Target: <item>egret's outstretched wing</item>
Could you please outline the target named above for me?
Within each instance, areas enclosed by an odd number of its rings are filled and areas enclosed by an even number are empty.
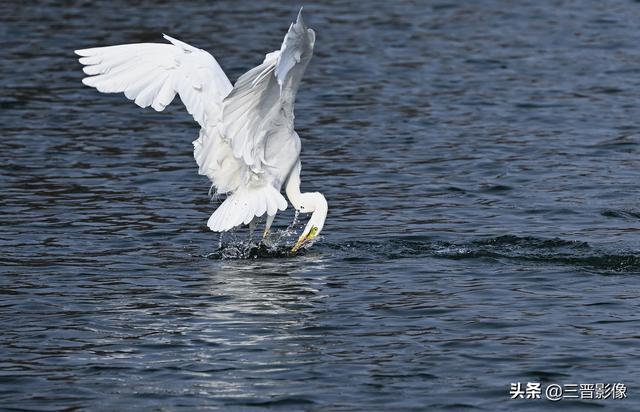
[[[274,73],[277,62],[276,56],[279,52],[268,54],[264,62],[243,75],[239,78],[230,94],[223,102],[223,119],[222,126],[223,134],[230,143],[234,155],[254,170],[259,171],[263,163],[267,163],[263,156],[267,137],[272,132],[274,123],[284,120],[279,119],[288,114],[282,112],[281,94]]]
[[[205,51],[191,46],[174,38],[163,35],[172,44],[156,44],[152,43],[132,44],[84,49],[75,51],[80,57],[80,63],[86,66],[83,70],[89,77],[83,78],[83,83],[105,93],[124,92],[125,96],[141,107],[151,107],[161,112],[174,98],[178,94],[189,112],[202,127],[212,126],[219,121],[222,101],[232,89],[231,84],[213,56]]]
[[[239,78],[230,94],[223,100],[222,133],[230,143],[235,157],[239,158],[255,172],[261,172],[263,164],[269,165],[268,159],[265,159],[265,149],[269,136],[278,128],[287,125],[293,130],[293,106],[299,82],[311,54],[315,37],[313,30],[306,28],[300,13],[296,22],[291,25],[280,50],[267,54],[263,63],[243,75]]]

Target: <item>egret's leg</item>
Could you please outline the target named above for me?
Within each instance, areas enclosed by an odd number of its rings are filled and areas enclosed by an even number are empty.
[[[253,234],[257,225],[258,217],[255,217],[250,221],[249,226],[249,242],[250,244],[253,238]]]
[[[253,233],[256,227],[258,218],[256,217],[254,217],[249,224],[249,227],[250,233]]]
[[[266,221],[265,229],[263,235],[263,240],[267,237],[270,231],[270,228],[272,224],[275,217],[275,213],[274,215],[268,215]]]

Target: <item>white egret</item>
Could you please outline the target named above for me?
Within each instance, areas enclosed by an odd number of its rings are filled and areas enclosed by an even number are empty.
[[[210,217],[207,224],[212,231],[223,232],[243,224],[254,226],[258,218],[266,214],[266,225],[263,236],[267,236],[277,211],[287,209],[287,202],[281,193],[282,186],[295,209],[301,213],[313,213],[292,251],[294,252],[318,235],[322,230],[328,209],[325,197],[319,193],[300,193],[300,139],[294,128],[293,108],[300,81],[313,53],[316,32],[304,25],[301,8],[296,22],[291,24],[280,49],[267,54],[261,64],[242,75],[233,86],[213,56],[207,52],[165,35],[170,44],[141,43],[75,50],[87,76],[82,83],[104,93],[123,93],[141,107],[150,107],[161,112],[178,94],[189,112],[201,127],[198,139],[193,142],[195,159],[199,167],[199,174],[207,176],[219,194],[226,194],[226,198]]]

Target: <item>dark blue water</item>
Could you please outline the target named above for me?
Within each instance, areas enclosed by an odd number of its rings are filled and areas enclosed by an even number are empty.
[[[331,2],[305,4],[306,21],[317,31],[316,51],[297,99],[296,126],[303,140],[303,190],[321,190],[329,200],[330,213],[320,242],[297,256],[244,247],[247,234],[241,231],[222,240],[205,225],[216,205],[208,199],[208,179],[197,175],[191,144],[199,130],[179,103],[160,113],[140,109],[120,95],[102,95],[84,86],[73,49],[122,43],[160,41],[163,32],[214,53],[232,81],[278,47],[300,4],[293,2],[144,2],[141,6],[118,0],[97,4],[87,1],[1,2],[0,15],[0,406],[12,410],[303,410],[307,411],[436,410],[640,410],[640,207],[637,200],[640,181],[640,3],[631,1]],[[627,400],[509,400],[511,382],[551,384],[625,383]],[[281,235],[294,217],[290,209],[275,220]],[[283,237],[282,251],[296,238]]]

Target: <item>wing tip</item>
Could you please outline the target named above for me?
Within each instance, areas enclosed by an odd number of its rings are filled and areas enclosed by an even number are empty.
[[[172,37],[164,33],[163,34],[163,38],[168,41],[176,47],[183,51],[187,53],[191,53],[200,49],[198,49],[182,41]]]
[[[84,57],[90,56],[92,53],[93,48],[88,48],[86,49],[78,49],[74,50],[74,53],[79,56]]]
[[[91,77],[86,77],[82,79],[82,83],[86,86],[91,87],[95,87],[95,83],[94,85],[93,82],[94,76],[89,76]]]

